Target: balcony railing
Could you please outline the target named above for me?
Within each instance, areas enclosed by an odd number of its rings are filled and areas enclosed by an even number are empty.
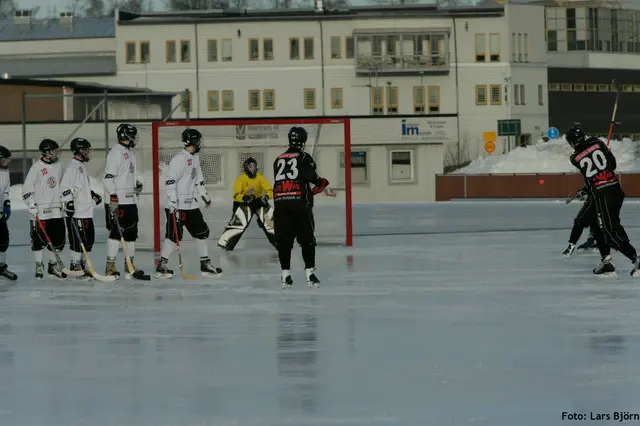
[[[381,73],[380,74],[405,73],[417,73],[421,72],[428,73],[448,73],[449,69],[449,62],[447,56],[442,56],[435,54],[426,54],[422,55],[416,54],[360,54],[356,60],[356,72],[359,74]]]

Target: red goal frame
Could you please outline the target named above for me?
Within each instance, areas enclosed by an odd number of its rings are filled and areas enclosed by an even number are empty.
[[[273,124],[284,125],[342,124],[344,133],[345,199],[345,216],[346,246],[353,246],[352,211],[352,197],[351,154],[351,131],[349,118],[310,118],[284,119],[280,118],[266,119],[226,119],[204,120],[190,120],[156,121],[152,122],[152,145],[153,177],[154,232],[153,243],[155,252],[160,252],[162,239],[161,234],[160,184],[159,167],[159,128],[165,127],[214,126],[257,125]]]

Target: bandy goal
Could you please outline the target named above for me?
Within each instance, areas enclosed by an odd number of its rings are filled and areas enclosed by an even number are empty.
[[[234,181],[243,171],[243,162],[251,156],[258,162],[258,169],[273,186],[273,164],[277,156],[288,148],[287,133],[292,126],[304,127],[309,132],[305,151],[311,154],[316,162],[319,175],[330,180],[329,190],[314,197],[315,234],[318,245],[352,245],[352,225],[351,162],[344,159],[351,159],[350,123],[348,118],[340,119],[308,118],[301,119],[207,120],[153,122],[151,129],[152,144],[139,146],[145,151],[138,162],[138,173],[145,183],[145,193],[140,198],[140,231],[138,246],[159,252],[165,234],[164,191],[163,174],[172,157],[182,149],[181,134],[187,128],[197,129],[203,134],[203,143],[199,156],[207,190],[212,199],[212,206],[206,209],[202,203],[201,209],[211,231],[210,241],[215,244],[232,216]],[[236,248],[269,245],[254,218]],[[184,245],[193,241],[185,230]]]

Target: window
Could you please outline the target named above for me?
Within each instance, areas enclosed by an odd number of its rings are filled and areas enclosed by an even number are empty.
[[[269,38],[267,38],[263,40],[263,56],[264,60],[273,60],[274,56],[273,39]]]
[[[520,33],[517,34],[518,44],[518,62],[522,62],[523,60],[523,43],[522,34]]]
[[[353,59],[354,57],[354,40],[352,36],[346,36],[345,39],[345,58],[348,59]]]
[[[172,40],[168,41],[166,41],[165,48],[165,57],[166,63],[175,63],[176,61],[176,42]]]
[[[290,38],[289,44],[290,50],[290,60],[296,60],[300,59],[300,52],[299,39],[297,38]]]
[[[501,90],[502,90],[501,85],[490,85],[490,104],[493,105],[501,105],[502,103]]]
[[[127,42],[125,46],[125,60],[127,64],[131,64],[135,63],[136,59],[136,43],[134,42]]]
[[[428,105],[430,114],[435,113],[439,113],[440,109],[440,86],[428,86]]]
[[[586,87],[586,91],[593,92],[597,92],[597,85],[593,84],[587,84]]]
[[[476,85],[475,88],[476,105],[487,105],[487,86],[485,85]]]
[[[218,60],[218,51],[217,40],[208,40],[207,43],[207,60],[210,62],[214,62]]]
[[[625,92],[632,92],[633,90],[633,86],[631,85],[623,85],[622,87],[622,91]]]
[[[500,62],[500,34],[490,34],[490,61],[493,62]]]
[[[341,109],[343,106],[343,89],[341,88],[332,88],[331,91],[331,107],[334,109]]]
[[[367,158],[367,151],[351,151],[351,184],[364,184],[368,183]],[[344,152],[340,152],[340,167],[343,172],[345,165],[345,157]],[[344,172],[339,174],[344,177]],[[343,184],[345,182],[340,182]]]
[[[475,62],[485,62],[486,57],[485,34],[475,34]]]
[[[528,34],[526,33],[522,36],[524,37],[523,42],[524,60],[524,62],[528,62],[529,61],[528,52]]]
[[[390,153],[390,169],[391,173],[390,180],[393,183],[399,183],[412,182],[414,178],[413,167],[413,151],[409,150],[392,150]]]
[[[425,99],[425,86],[413,86],[413,91],[414,113],[424,113],[426,104]]]
[[[549,30],[547,33],[547,45],[548,51],[557,51],[558,49],[558,31],[556,30]]]
[[[574,84],[573,86],[573,90],[576,91],[585,91],[585,85],[583,84]]]
[[[572,84],[565,83],[561,83],[563,84],[560,84],[560,90],[563,91],[572,91]]]
[[[314,59],[314,39],[312,38],[304,38],[304,59]]]
[[[249,110],[260,110],[261,104],[260,99],[261,91],[259,90],[249,90]]]
[[[544,86],[542,85],[538,85],[538,103],[540,106],[544,105]]]
[[[387,86],[387,114],[398,114],[398,87]]]
[[[520,85],[515,84],[513,85],[514,97],[514,105],[520,105],[519,86]]]
[[[181,62],[187,63],[191,61],[191,57],[190,42],[189,40],[182,40],[180,43],[180,50]]]
[[[511,36],[511,60],[512,62],[516,62],[517,56],[516,34],[512,33]]]
[[[523,85],[520,85],[520,97],[521,105],[526,105],[526,96],[525,85],[521,84]]]
[[[140,62],[143,63],[149,63],[150,61],[150,42],[146,41],[142,41],[141,43],[140,41]]]
[[[560,85],[557,83],[552,83],[548,85],[549,89],[549,91],[560,91]]]
[[[234,109],[234,94],[232,90],[223,90],[222,93],[222,103],[223,101],[222,109],[225,111],[233,111]]]
[[[599,84],[598,87],[598,91],[601,92],[609,92],[610,90],[610,86],[607,84]]]
[[[316,90],[314,89],[304,89],[303,94],[303,98],[304,108],[307,109],[315,109],[316,107]]]
[[[217,90],[207,91],[208,109],[210,111],[218,111],[219,109],[219,91]]]
[[[371,106],[373,115],[379,115],[383,114],[384,102],[383,87],[371,87]]]
[[[181,93],[181,106],[180,108],[182,112],[191,111],[192,111],[192,97],[191,92],[190,90],[186,90]]]
[[[265,89],[267,90],[263,90],[264,108],[264,110],[275,110],[275,90],[273,89]]]
[[[331,37],[331,58],[334,59],[340,59],[341,57],[341,37]]]
[[[222,42],[222,61],[232,61],[233,52],[232,49],[232,40],[230,39],[223,39]]]
[[[249,39],[249,60],[253,61],[255,60],[259,60],[259,40],[257,39]]]

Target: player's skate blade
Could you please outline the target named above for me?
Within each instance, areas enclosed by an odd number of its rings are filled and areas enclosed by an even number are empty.
[[[291,271],[285,270],[281,272],[281,279],[282,289],[289,289],[293,286],[293,281],[290,272]]]
[[[575,244],[570,243],[568,247],[564,250],[562,254],[566,258],[570,257],[574,252],[576,249],[576,248]]]
[[[222,275],[222,269],[218,267],[213,266],[210,261],[209,259],[204,259],[202,260],[201,261],[201,276],[205,277],[220,276]]]
[[[601,264],[596,267],[593,271],[594,275],[602,277],[616,277],[617,275],[615,271],[615,267],[612,261],[611,256],[607,256],[602,260]]]
[[[58,280],[65,281],[67,280],[67,275],[64,271],[64,270],[59,267],[58,264],[53,264],[49,263],[47,272],[50,278]]]
[[[309,288],[319,288],[320,286],[320,281],[315,274],[315,268],[310,268],[312,269],[305,269],[305,274]]]
[[[167,265],[167,261],[165,258],[161,258],[156,269],[155,274],[155,278],[158,279],[172,279],[174,272],[174,271],[168,268]]]
[[[4,265],[0,266],[0,279],[6,280],[13,281],[17,280],[17,275],[8,269],[8,267],[5,263]]]

